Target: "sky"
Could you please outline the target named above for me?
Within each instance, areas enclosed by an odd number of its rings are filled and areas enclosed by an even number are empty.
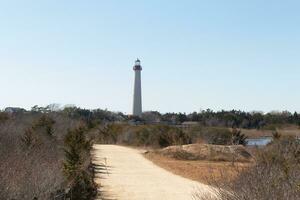
[[[143,66],[142,76],[143,106],[144,111],[153,110],[163,112],[191,112],[209,108],[215,110],[228,110],[235,109],[247,111],[262,111],[266,112],[278,110],[300,111],[300,95],[299,91],[300,81],[300,2],[296,0],[184,0],[88,0],[84,1],[80,0],[12,0],[8,1],[0,0],[0,108],[11,106],[29,108],[35,105],[45,106],[52,103],[73,104],[85,108],[101,108],[130,114],[132,109],[134,73],[132,69],[136,58],[140,58]]]

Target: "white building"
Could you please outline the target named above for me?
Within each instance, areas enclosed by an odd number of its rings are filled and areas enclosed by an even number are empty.
[[[141,74],[142,68],[140,63],[141,63],[139,59],[137,59],[133,68],[133,69],[135,72],[134,92],[133,109],[133,116],[141,116],[142,114],[142,97],[141,80]]]

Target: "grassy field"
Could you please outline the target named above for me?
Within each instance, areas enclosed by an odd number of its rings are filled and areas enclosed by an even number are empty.
[[[273,133],[275,129],[283,136],[300,136],[300,130],[298,126],[292,125],[286,125],[282,126],[267,127],[264,129],[259,130],[255,129],[242,129],[242,133],[246,135],[246,136],[250,138],[254,138],[266,136],[272,136],[272,132]],[[270,130],[270,129],[274,129],[274,130]]]
[[[216,181],[222,181],[220,177],[228,177],[229,181],[233,179],[238,175],[239,171],[246,168],[252,164],[250,163],[235,163],[235,166],[232,165],[232,162],[226,162],[204,161],[198,161],[178,160],[173,158],[169,158],[155,153],[148,153],[144,156],[155,164],[173,173],[189,179],[190,179],[204,183],[209,184]],[[237,170],[237,165],[238,167],[240,170]]]

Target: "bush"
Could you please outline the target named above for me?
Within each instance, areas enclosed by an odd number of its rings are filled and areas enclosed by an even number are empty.
[[[158,143],[160,147],[165,147],[175,145],[180,145],[187,144],[191,143],[191,140],[189,136],[179,129],[166,126],[158,126],[154,128],[154,133],[157,134],[158,139]]]
[[[217,145],[230,145],[232,142],[232,134],[228,128],[210,127],[196,127],[190,131],[192,132],[188,133],[190,134],[192,139],[192,142],[195,143],[200,139],[204,141],[205,143]]]
[[[157,147],[165,147],[175,145],[179,145],[188,144],[192,141],[191,140],[188,134],[185,133],[181,130],[177,128],[168,126],[161,125],[153,126],[142,126],[140,130],[138,130],[135,134],[136,139],[138,145]]]
[[[69,130],[65,138],[65,154],[64,171],[66,176],[69,181],[70,185],[70,190],[69,195],[71,199],[78,200],[90,200],[95,196],[96,192],[96,187],[93,182],[93,174],[90,172],[88,170],[90,162],[88,163],[85,162],[88,157],[89,159],[89,152],[91,148],[91,142],[86,139],[86,133],[87,129],[82,126],[74,130]]]
[[[98,130],[98,141],[102,142],[100,143],[110,144],[114,144],[118,142],[118,135],[122,133],[123,129],[123,127],[122,125],[114,124],[108,124],[106,125],[105,125]]]
[[[174,127],[162,125],[152,125],[132,126],[115,124],[111,124],[103,127],[99,130],[98,135],[98,139],[101,143],[110,144],[122,144],[140,146],[165,147],[174,145],[190,144],[191,140],[190,136],[179,129]]]
[[[233,129],[232,132],[232,144],[235,145],[245,145],[243,146],[247,145],[247,140],[246,142],[247,137],[243,134],[242,135],[241,130],[235,129]]]
[[[64,178],[61,161],[63,157],[62,147],[63,143],[60,139],[53,136],[49,137],[45,137],[40,131],[44,132],[44,129],[39,129],[33,130],[33,127],[42,115],[40,114],[21,113],[16,115],[11,113],[9,122],[1,124],[0,129],[0,178],[0,199],[27,199],[31,200],[35,198],[42,199],[50,199],[52,193],[60,189],[64,189]],[[56,135],[63,137],[69,125],[67,120],[61,117],[60,121],[60,125],[56,124],[52,125],[61,131]]]
[[[264,149],[259,151],[257,155],[257,160],[255,165],[246,170],[239,171],[240,173],[236,180],[232,181],[224,181],[224,183],[211,183],[218,189],[216,190],[221,200],[251,200],[255,199],[264,200],[281,200],[285,199],[294,200],[300,199],[300,144],[294,140],[281,140],[275,142]],[[206,199],[198,195],[197,200]],[[224,177],[222,178],[225,180],[228,178]]]
[[[24,146],[28,148],[33,147],[36,143],[38,139],[37,138],[34,132],[31,128],[27,128],[27,130],[26,128],[24,134],[21,138],[21,140]]]
[[[80,113],[78,118],[67,115],[62,111],[51,111],[40,108],[31,112],[26,112],[10,113],[0,112],[0,195],[0,199],[20,199],[29,200],[36,199],[40,200],[55,199],[64,199],[68,197],[74,199],[77,195],[77,199],[91,199],[91,196],[95,195],[95,187],[93,181],[93,174],[90,163],[91,161],[89,152],[91,147],[88,137],[86,129],[73,129],[86,121],[81,117],[83,114],[85,119],[89,119],[90,114]],[[100,120],[101,111],[95,111],[93,115],[93,124]],[[109,120],[110,113],[106,112],[102,116],[108,116],[104,118]],[[110,117],[115,118],[116,114]]]
[[[0,113],[0,124],[6,122],[8,119],[9,121],[9,115],[7,113],[1,112]]]
[[[72,183],[71,184],[71,189],[68,194],[67,196],[73,200],[89,200],[94,199],[95,196],[97,192],[96,187],[93,181],[93,179],[91,174],[84,171],[81,171],[81,173],[76,175],[74,178]]]
[[[91,148],[91,142],[87,140],[86,133],[87,135],[87,131],[86,127],[82,126],[79,126],[79,127],[73,130],[68,130],[68,132],[65,138],[64,142],[66,147],[70,149],[74,149],[79,152],[88,152]]]
[[[272,135],[275,140],[276,140],[280,139],[282,135],[276,130],[272,132]]]
[[[221,161],[232,162],[233,159],[238,162],[251,162],[253,157],[243,146],[239,145],[226,146],[222,145],[195,144],[189,144],[191,145],[172,146],[158,150],[155,150],[154,153],[168,157],[177,159],[182,160],[198,160],[217,161]]]
[[[44,116],[41,116],[38,120],[33,126],[32,128],[35,130],[37,130],[43,128],[44,128],[45,132],[50,136],[52,136],[54,132],[54,130],[53,125],[57,122],[47,115],[42,115]]]

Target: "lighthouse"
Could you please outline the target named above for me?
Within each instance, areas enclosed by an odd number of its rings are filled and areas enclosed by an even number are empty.
[[[135,62],[133,69],[135,73],[134,90],[133,108],[133,116],[141,116],[142,114],[142,97],[141,80],[141,73],[142,69],[140,60],[138,58]]]

